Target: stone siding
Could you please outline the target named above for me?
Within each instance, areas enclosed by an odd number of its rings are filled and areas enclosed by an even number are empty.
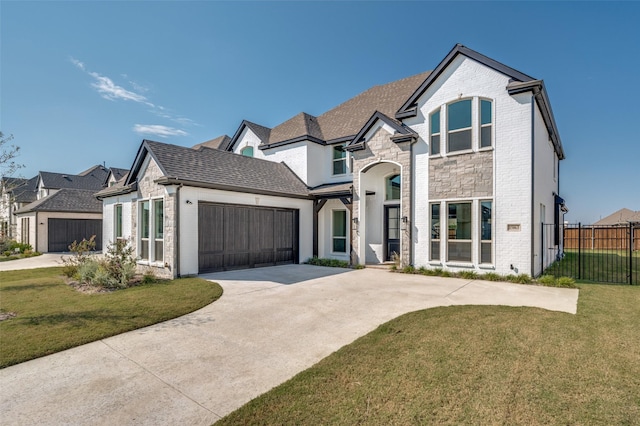
[[[493,197],[493,151],[483,151],[440,158],[436,157],[430,159],[429,166],[429,199],[433,200],[459,198],[484,197]]]

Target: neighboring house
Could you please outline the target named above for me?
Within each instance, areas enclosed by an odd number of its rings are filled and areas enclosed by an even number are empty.
[[[0,239],[15,239],[17,230],[16,219],[14,212],[37,199],[37,176],[30,179],[7,177],[3,177],[0,182]]]
[[[600,226],[627,226],[631,223],[636,224],[640,224],[640,211],[635,211],[625,208],[623,208],[594,223],[593,225]]]
[[[16,230],[15,239],[33,246],[35,250],[42,252],[57,252],[68,251],[68,246],[74,241],[78,241],[95,235],[97,247],[102,248],[102,205],[94,195],[117,178],[122,179],[128,170],[115,168],[108,169],[99,164],[79,174],[73,175],[41,171],[35,178],[35,200],[21,206],[13,212],[16,222]]]
[[[244,120],[232,138],[225,136],[188,148],[144,140],[127,178],[97,194],[103,201],[104,241],[129,237],[142,266],[155,267],[158,275],[175,276],[229,269],[302,262],[313,256],[341,259],[357,264],[380,263],[395,260],[404,265],[460,271],[539,274],[555,257],[542,242],[541,223],[562,224],[559,190],[559,161],[565,157],[544,83],[460,45],[456,45],[434,70],[372,88],[317,117],[302,112],[272,129]]]

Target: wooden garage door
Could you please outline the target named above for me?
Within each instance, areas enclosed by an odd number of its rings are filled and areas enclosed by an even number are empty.
[[[50,218],[48,221],[48,252],[65,252],[69,251],[69,246],[75,241],[79,242],[83,239],[89,239],[92,235],[96,235],[96,249],[99,250],[102,248],[102,219],[58,219]]]
[[[298,211],[289,209],[208,203],[199,203],[198,236],[199,273],[208,272],[296,263],[298,262]]]

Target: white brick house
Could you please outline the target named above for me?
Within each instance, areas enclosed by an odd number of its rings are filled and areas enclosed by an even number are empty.
[[[402,265],[483,272],[539,274],[553,259],[541,242],[541,223],[560,223],[559,162],[565,156],[543,82],[457,44],[434,70],[373,88],[316,117],[303,112],[271,129],[244,120],[233,137],[224,136],[188,149],[144,140],[127,178],[102,192],[105,243],[116,238],[130,237],[142,264],[158,268],[159,273],[169,276],[189,275],[207,271],[301,262],[312,256],[342,259],[358,264],[385,262],[397,257]]]

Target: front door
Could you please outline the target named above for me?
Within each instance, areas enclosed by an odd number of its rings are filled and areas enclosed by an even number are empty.
[[[394,260],[394,254],[400,257],[400,205],[386,205],[384,208],[384,217],[385,225],[384,229],[385,249],[385,261],[390,261]]]

